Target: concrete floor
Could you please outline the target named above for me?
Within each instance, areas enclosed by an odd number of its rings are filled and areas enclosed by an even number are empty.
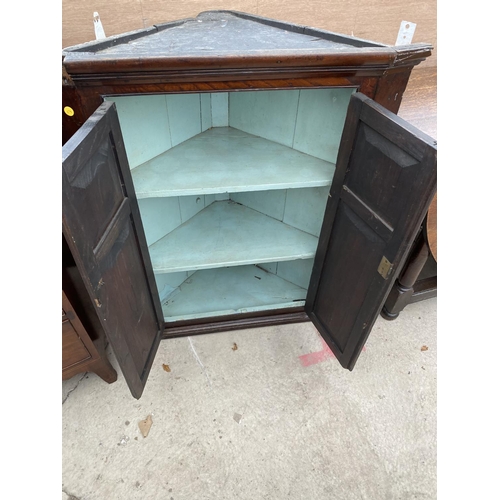
[[[396,321],[388,322],[379,318],[353,372],[345,371],[328,352],[311,356],[304,355],[324,350],[316,329],[310,323],[238,331],[162,341],[142,398],[137,401],[131,396],[120,372],[116,383],[109,385],[93,374],[81,374],[63,383],[63,489],[62,500],[133,499],[163,500],[242,499],[329,499],[436,499],[436,298],[407,307]],[[147,438],[142,437],[137,424],[151,414],[153,423]],[[164,371],[162,364],[168,364],[171,372]]]

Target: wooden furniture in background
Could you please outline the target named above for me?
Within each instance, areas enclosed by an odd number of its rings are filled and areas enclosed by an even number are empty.
[[[111,365],[106,357],[94,344],[82,324],[71,304],[63,291],[62,294],[62,376],[63,380],[68,379],[79,373],[86,372],[92,372],[98,375],[104,380],[109,383],[113,383],[117,378],[117,373]]]
[[[431,254],[436,262],[437,264],[437,199],[437,192],[432,201],[427,215],[426,230],[426,234],[427,240]]]
[[[81,276],[76,268],[74,261],[63,238],[62,286],[62,379],[66,380],[81,372],[93,372],[110,384],[117,380],[117,373],[110,363],[105,352],[106,337],[89,301],[88,295],[81,280]]]
[[[397,114],[435,139],[437,139],[437,67],[417,67],[412,73],[405,91],[404,99]]]

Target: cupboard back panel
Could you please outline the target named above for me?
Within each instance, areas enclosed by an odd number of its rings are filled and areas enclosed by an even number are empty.
[[[336,162],[337,155],[350,97],[355,90],[351,88],[337,88],[333,89],[312,89],[247,92],[234,92],[229,95],[229,126],[266,139],[282,144],[291,148],[329,162]]]
[[[119,96],[105,98],[105,100],[115,102],[117,109],[130,168],[132,169],[204,131],[214,126],[227,126],[227,98],[213,97],[217,94],[170,94],[166,95]],[[217,124],[213,126],[213,116]],[[226,122],[223,121],[226,114]]]
[[[230,193],[230,199],[307,233],[318,237],[320,231],[329,191],[329,187],[325,187],[279,190],[261,191],[238,193]]]
[[[199,196],[168,197],[162,198],[147,198],[138,200],[141,217],[142,218],[148,246],[150,246],[188,220],[215,201],[215,196],[205,195]]]
[[[335,162],[350,95],[355,91],[351,87],[330,89],[316,89],[228,92],[205,94],[179,94],[106,97],[116,104],[130,166],[132,169],[202,132],[214,127],[232,127],[330,162]]]
[[[276,275],[287,281],[292,283],[306,290],[308,289],[314,261],[314,259],[305,259],[303,260],[287,261],[276,263],[277,267]]]
[[[258,267],[265,270],[270,273],[276,275],[285,280],[306,290],[308,289],[310,279],[312,272],[312,268],[314,259],[297,259],[297,260],[269,263],[257,264]]]

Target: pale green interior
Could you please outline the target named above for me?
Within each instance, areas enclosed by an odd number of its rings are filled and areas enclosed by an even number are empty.
[[[278,309],[304,305],[315,253],[344,123],[352,88],[318,89],[110,97],[116,104],[161,302],[166,322],[262,310]]]

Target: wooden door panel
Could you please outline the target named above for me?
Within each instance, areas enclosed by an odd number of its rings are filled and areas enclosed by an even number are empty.
[[[393,219],[400,214],[394,208],[398,205],[402,179],[405,174],[405,168],[418,164],[419,160],[413,157],[402,150],[394,148],[391,142],[361,121],[359,125],[356,147],[352,152],[350,169],[345,185],[354,193],[362,193],[362,198],[365,203],[393,228],[397,222]]]
[[[330,193],[306,302],[306,311],[342,365],[348,369],[352,369],[418,231],[436,188],[436,142],[362,94],[355,94],[351,99],[340,148],[336,170]]]
[[[111,344],[126,380],[134,397],[138,398],[142,393],[163,329],[163,320],[150,260],[115,107],[113,103],[108,102],[101,105],[98,109],[63,148],[63,232],[107,336]]]
[[[125,195],[113,151],[113,147],[109,137],[104,137],[95,151],[91,150],[89,158],[75,158],[68,166],[68,180],[72,190],[73,204],[85,207],[86,217],[81,217],[82,229],[93,248],[97,246],[105,231],[123,201]]]
[[[100,290],[99,298],[103,315],[105,315],[108,329],[113,331],[122,344],[126,345],[129,354],[125,360],[141,371],[147,363],[151,348],[155,341],[158,328],[158,322],[153,310],[150,298],[143,291],[149,289],[144,268],[140,265],[141,259],[138,246],[135,240],[132,224],[129,217],[114,243],[99,264],[102,282],[106,284]],[[123,325],[131,325],[141,335],[130,335],[123,329]],[[114,283],[115,287],[106,286],[107,283]],[[120,289],[120,294],[116,294],[116,286]]]
[[[329,325],[335,325],[335,335],[336,343],[343,353],[356,319],[356,315],[351,311],[361,309],[365,298],[366,291],[373,277],[369,270],[378,265],[385,247],[385,241],[370,227],[346,204],[341,204],[338,209],[335,224],[330,241],[330,252],[338,257],[334,259],[326,259],[323,268],[323,274],[327,277],[332,276],[333,280],[326,278],[320,280],[317,292],[317,299],[315,303],[315,315],[321,323],[323,329],[327,329]],[[347,294],[340,293],[345,289],[349,289],[351,293]],[[332,301],[332,288],[336,296]],[[348,253],[342,250],[349,247]],[[343,272],[346,268],[350,272]]]

